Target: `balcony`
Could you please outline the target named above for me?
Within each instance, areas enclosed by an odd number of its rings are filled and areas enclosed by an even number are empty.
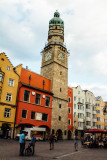
[[[84,130],[84,127],[80,126],[78,126],[78,130]]]
[[[91,121],[91,117],[86,117],[86,121]]]
[[[91,112],[91,109],[89,108],[85,110],[87,111],[85,112]]]
[[[86,125],[87,130],[88,129],[91,129],[91,126],[90,125]]]
[[[78,122],[84,122],[84,119],[82,118],[78,118]]]
[[[97,122],[97,119],[95,118],[93,118],[93,122]]]
[[[94,111],[92,111],[93,114],[97,114],[96,113],[95,109]]]

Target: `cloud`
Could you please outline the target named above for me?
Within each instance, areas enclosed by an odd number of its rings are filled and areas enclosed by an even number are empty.
[[[15,66],[22,63],[25,68],[27,64],[29,68],[35,72],[39,73],[42,58],[40,55],[41,50],[42,50],[47,42],[49,25],[49,21],[53,16],[56,9],[60,12],[61,19],[65,20],[64,21],[64,43],[66,43],[66,48],[70,51],[71,55],[68,57],[69,61],[68,65],[69,69],[69,83],[74,82],[78,82],[81,86],[81,84],[86,83],[88,88],[88,84],[94,84],[101,85],[101,87],[103,83],[106,89],[107,75],[107,66],[106,62],[107,52],[107,10],[106,8],[107,4],[106,0],[73,0],[56,0],[52,1],[48,0],[14,0],[0,0],[0,21],[1,19],[0,28],[0,52],[5,52],[11,61]],[[98,93],[101,91],[99,87],[96,87],[99,89]],[[107,95],[106,92],[105,90],[105,95]]]

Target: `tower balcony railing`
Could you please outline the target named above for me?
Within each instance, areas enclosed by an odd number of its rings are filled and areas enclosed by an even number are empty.
[[[51,44],[58,44],[59,46],[59,44],[65,48],[66,48],[66,45],[60,42],[56,41],[50,41],[50,42],[45,44],[45,48],[46,47]]]

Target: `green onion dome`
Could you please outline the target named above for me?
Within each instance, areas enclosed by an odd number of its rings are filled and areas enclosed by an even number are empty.
[[[53,26],[54,25],[58,25],[64,28],[64,21],[60,18],[60,14],[57,10],[54,14],[54,18],[52,18],[49,22],[49,27]]]

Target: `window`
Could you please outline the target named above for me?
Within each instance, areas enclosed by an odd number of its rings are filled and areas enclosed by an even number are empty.
[[[80,94],[80,91],[78,91],[78,94]]]
[[[90,117],[91,114],[88,112],[86,112],[86,117]]]
[[[76,126],[76,121],[74,121],[74,126]]]
[[[83,122],[78,122],[78,127],[82,127],[83,129]]]
[[[5,117],[9,118],[10,117],[11,109],[7,108],[5,108],[4,114],[4,118]]]
[[[22,118],[26,118],[27,116],[27,110],[22,110]]]
[[[0,74],[0,82],[3,82],[3,76],[4,75]]]
[[[42,113],[37,113],[36,120],[43,121],[48,121],[48,114]]]
[[[60,89],[60,93],[62,91],[61,87]]]
[[[84,103],[84,99],[82,99],[82,103]]]
[[[96,114],[93,114],[93,118],[96,118]]]
[[[7,70],[10,71],[10,66],[7,66]]]
[[[101,125],[97,125],[97,129],[101,129]]]
[[[68,111],[68,113],[71,113],[71,108],[69,106]]]
[[[31,111],[31,119],[35,119],[35,112],[33,111]]]
[[[90,121],[86,121],[86,125],[91,126],[91,122]]]
[[[35,103],[38,104],[40,104],[41,95],[37,93],[36,94]]]
[[[60,71],[60,75],[62,75],[62,71]]]
[[[100,113],[100,110],[96,110],[97,113]]]
[[[13,87],[14,85],[14,80],[10,78],[9,79],[8,85]]]
[[[61,116],[59,116],[59,121],[61,121]]]
[[[97,117],[97,121],[100,121],[100,117]]]
[[[90,109],[90,105],[86,104],[86,109]]]
[[[70,104],[71,102],[71,98],[70,96],[68,100],[69,102]]]
[[[74,96],[74,101],[76,101],[76,96]]]
[[[96,126],[96,122],[93,122],[93,127],[95,127]]]
[[[68,119],[68,125],[71,125],[71,119]]]
[[[46,96],[45,102],[45,106],[49,107],[50,105],[50,97],[48,97]]]
[[[30,91],[26,90],[24,92],[24,101],[29,102],[29,99]]]
[[[43,112],[42,117],[42,121],[48,121],[48,114],[44,114]]]
[[[84,118],[84,114],[82,113],[78,113],[78,118]]]
[[[76,119],[76,112],[74,112],[74,116]]]
[[[76,109],[76,104],[74,104],[74,109]]]
[[[9,93],[7,93],[6,97],[6,101],[12,101],[12,95]]]
[[[59,108],[61,108],[61,104],[59,104]]]

